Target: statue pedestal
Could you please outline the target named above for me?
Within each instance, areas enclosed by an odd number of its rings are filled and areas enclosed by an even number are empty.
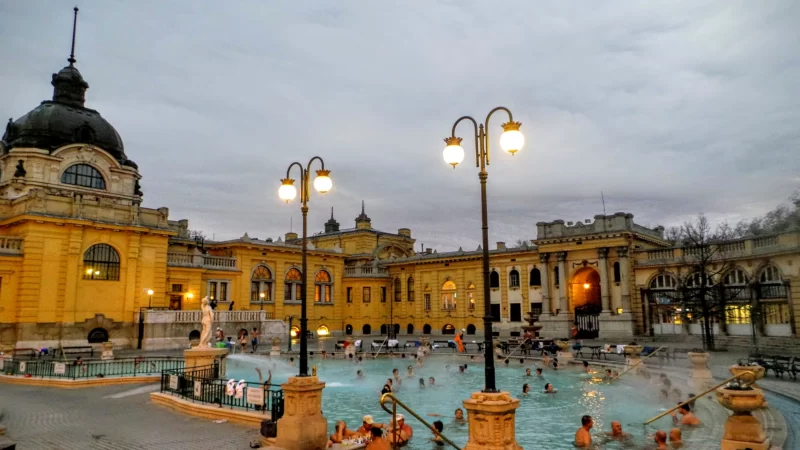
[[[463,450],[523,450],[517,443],[515,437],[515,411],[519,405],[519,400],[511,398],[509,392],[491,393],[476,392],[468,399],[463,401],[463,405],[467,412],[469,428],[469,439]]]
[[[226,358],[228,354],[228,350],[224,348],[194,347],[184,351],[185,367],[187,373],[191,373],[195,371],[206,370],[217,361],[219,365],[219,372],[216,374],[207,374],[210,376],[224,378],[226,374]]]
[[[558,351],[556,355],[557,358],[559,363],[559,366],[563,367],[567,364],[574,359],[572,352],[568,350],[564,351]]]
[[[277,438],[276,443],[278,447],[295,450],[322,450],[326,449],[328,439],[327,432],[327,422],[321,411],[321,398],[325,383],[319,381],[318,377],[314,376],[299,377],[299,376],[289,378],[288,382],[281,385],[284,395],[284,415],[277,423]]]
[[[273,357],[278,357],[281,355],[280,346],[278,345],[274,345],[271,347],[270,356]]]
[[[692,381],[695,391],[703,391],[709,389],[715,384],[710,370],[707,365],[709,358],[709,354],[705,352],[688,352],[687,356],[692,366]]]
[[[113,346],[112,342],[108,341],[103,343],[103,349],[101,355],[101,360],[114,360]]]
[[[728,417],[725,426],[725,430],[720,449],[725,450],[738,450],[742,449],[763,450],[768,450],[771,443],[764,432],[763,425],[752,415],[752,411],[761,408],[764,400],[763,390],[750,388],[745,390],[729,388],[721,388],[716,391],[717,399],[720,404],[734,413]]]

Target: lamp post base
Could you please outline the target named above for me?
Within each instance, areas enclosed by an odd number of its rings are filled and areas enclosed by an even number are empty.
[[[519,405],[519,400],[511,398],[509,392],[490,393],[476,392],[468,399],[463,401],[463,405],[467,412],[469,428],[469,439],[463,450],[522,450],[522,447],[517,444],[515,436],[515,412]]]
[[[328,439],[327,434],[327,421],[321,411],[321,399],[325,383],[319,381],[317,376],[309,376],[299,377],[289,377],[288,382],[281,385],[284,395],[284,416],[276,422],[278,431],[276,443],[278,447],[295,450],[322,450],[326,449]]]

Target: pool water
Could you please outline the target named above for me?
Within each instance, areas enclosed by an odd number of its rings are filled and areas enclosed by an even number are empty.
[[[659,400],[659,388],[643,379],[631,375],[611,384],[573,367],[556,370],[546,368],[542,377],[536,377],[535,369],[540,363],[515,361],[507,366],[501,364],[497,367],[496,382],[498,389],[508,391],[521,402],[516,414],[517,442],[525,448],[575,449],[572,443],[582,415],[589,414],[594,418],[593,440],[599,444],[596,448],[610,449],[639,448],[653,442],[647,435],[659,429],[668,431],[672,425],[669,415],[646,429],[641,423],[676,404]],[[444,435],[462,447],[468,440],[467,425],[454,423],[454,410],[462,407],[462,401],[483,388],[484,376],[482,362],[471,362],[463,357],[430,357],[420,369],[412,359],[370,359],[357,364],[350,361],[312,358],[308,365],[317,367],[317,376],[327,384],[323,394],[322,408],[332,434],[337,420],[345,420],[349,429],[359,428],[363,415],[371,414],[377,423],[388,423],[389,415],[379,405],[380,391],[395,368],[399,369],[402,383],[394,386],[395,395],[430,422],[441,419],[444,423]],[[297,374],[297,368],[290,365],[287,358],[274,359],[247,355],[233,355],[228,358],[227,377],[257,382],[256,366],[263,371],[272,370],[274,383],[280,383]],[[721,407],[713,401],[697,401],[696,413],[703,421],[707,415],[709,425],[684,433],[684,440],[693,449],[718,448],[721,435],[719,415]],[[432,448],[430,431],[408,414],[404,414],[415,432],[407,449],[414,450]],[[610,430],[611,420],[618,420],[632,437],[628,440],[603,443],[602,432]],[[542,389],[548,381],[558,389],[557,394],[545,394]],[[522,385],[529,383],[531,393],[522,396]],[[467,371],[459,374],[458,365],[468,363]],[[356,370],[362,370],[365,375],[362,380],[357,377]],[[688,387],[673,385],[686,393],[691,392]],[[428,386],[429,377],[435,377],[435,386]],[[406,375],[409,364],[413,369],[413,377]],[[419,387],[419,378],[425,378],[425,388]],[[525,376],[525,368],[531,368],[532,376]],[[427,414],[439,414],[444,417],[432,417]]]

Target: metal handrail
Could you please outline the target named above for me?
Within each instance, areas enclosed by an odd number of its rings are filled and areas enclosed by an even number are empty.
[[[734,376],[729,378],[709,389],[685,401],[649,420],[643,423],[647,425],[663,417],[682,406],[691,403],[735,379],[737,379],[746,375],[752,377],[751,385],[755,380],[756,378],[754,373],[750,371],[746,371]]]
[[[415,412],[397,398],[391,393],[384,393],[380,399],[380,405],[385,411],[392,415],[392,420],[393,422],[396,415],[396,407],[399,405],[434,433],[434,430],[443,440],[454,448],[460,450],[460,447],[454,443],[448,438],[439,432],[430,424]],[[391,410],[384,404],[387,399],[391,399],[393,404]],[[396,448],[395,443],[392,443],[392,448]],[[390,426],[391,428],[391,421]]]
[[[613,381],[619,378],[626,373],[630,371],[636,367],[641,364],[647,359],[653,356],[666,347],[662,346],[660,347],[643,358],[641,358],[639,362],[638,362],[615,377],[608,381]]]
[[[516,351],[521,349],[527,342],[531,340],[530,338],[525,338],[522,343],[521,343],[507,356],[503,362],[504,363],[513,356],[513,355]]]

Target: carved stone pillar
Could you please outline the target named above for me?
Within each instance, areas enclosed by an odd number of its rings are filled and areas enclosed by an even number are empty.
[[[463,405],[467,412],[469,428],[469,439],[463,450],[523,450],[517,443],[515,437],[515,411],[519,405],[519,400],[511,398],[509,392],[489,393],[477,392],[472,394],[471,398],[463,401]]]
[[[600,284],[602,309],[602,313],[610,313],[610,309],[609,288],[607,256],[608,256],[609,249],[604,247],[597,249],[598,253],[598,262],[600,274]]]
[[[327,434],[327,421],[321,411],[321,399],[325,383],[319,381],[317,376],[307,376],[303,377],[290,377],[287,383],[281,385],[284,395],[284,415],[277,423],[278,433],[276,443],[277,447],[286,449],[299,450],[322,450],[326,449],[328,439]]]
[[[617,247],[617,253],[619,258],[620,270],[620,280],[622,303],[623,312],[631,312],[630,289],[629,282],[630,284],[629,269],[630,265],[628,259],[628,247]]]
[[[559,273],[559,308],[562,314],[569,314],[569,310],[567,292],[567,286],[568,282],[567,277],[567,269],[566,264],[567,252],[557,252],[558,269]]]
[[[540,263],[542,264],[542,268],[540,269],[541,279],[542,309],[542,315],[549,314],[551,310],[549,290],[549,265],[548,263],[550,255],[549,253],[544,253],[539,255]]]

